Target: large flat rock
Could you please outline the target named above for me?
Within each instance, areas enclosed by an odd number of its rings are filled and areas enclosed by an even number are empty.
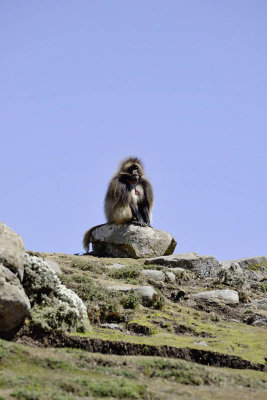
[[[195,294],[191,294],[190,297],[196,300],[204,300],[210,302],[218,303],[222,303],[232,305],[237,304],[239,303],[239,299],[238,292],[233,290],[227,289],[223,290],[213,290],[202,292],[197,293]]]
[[[168,256],[154,257],[147,260],[145,262],[146,265],[162,265],[171,267],[176,268],[182,268],[194,271],[198,276],[203,277],[215,277],[221,269],[222,267],[218,260],[214,257],[209,255],[207,256],[202,256],[195,253],[182,253],[180,254],[170,255]]]
[[[94,229],[91,234],[91,239],[93,250],[97,255],[106,256],[128,258],[145,258],[172,254],[176,245],[175,239],[167,232],[161,230],[157,230],[150,227],[140,227],[133,224],[126,224],[120,225],[110,224],[106,224]]]

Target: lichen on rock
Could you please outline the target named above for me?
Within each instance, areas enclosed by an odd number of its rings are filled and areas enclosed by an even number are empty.
[[[25,254],[25,264],[24,262],[25,273],[23,285],[33,307],[31,314],[32,323],[44,329],[49,330],[86,331],[90,330],[90,326],[85,305],[76,293],[64,286],[54,271],[52,271],[47,262],[37,257]]]

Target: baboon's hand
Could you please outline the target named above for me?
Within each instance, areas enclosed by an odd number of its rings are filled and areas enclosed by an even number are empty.
[[[148,226],[146,225],[148,224],[142,221],[132,221],[133,224],[139,226],[144,227]]]

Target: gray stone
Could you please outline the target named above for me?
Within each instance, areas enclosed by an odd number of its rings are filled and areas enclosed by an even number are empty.
[[[4,266],[8,268],[17,275],[22,282],[23,276],[23,270],[24,272],[23,266],[25,249],[24,251],[24,244],[22,238],[10,228],[6,225],[0,222],[0,261]]]
[[[223,261],[221,263],[225,271],[227,271],[226,274],[230,272],[232,275],[233,270],[235,275],[233,279],[236,280],[236,276],[239,274],[241,280],[246,280],[245,284],[247,281],[252,288],[254,284],[257,288],[258,282],[262,281],[267,280],[267,256],[258,256],[260,257],[245,258],[233,260],[229,260]],[[231,279],[231,275],[227,279]]]
[[[246,321],[247,324],[249,325],[263,327],[267,326],[267,319],[266,315],[263,315],[255,313],[256,314],[251,315]]]
[[[198,342],[194,342],[195,345],[198,345],[206,347],[208,346],[206,342],[205,341],[202,341]]]
[[[40,322],[41,327],[45,329],[75,331],[77,330],[85,332],[90,330],[90,324],[88,318],[86,307],[77,294],[61,283],[57,275],[51,268],[46,261],[38,257],[32,256],[25,254],[25,260],[24,265],[25,269],[24,288],[33,306],[31,313],[32,318]]]
[[[118,270],[126,268],[127,267],[123,264],[115,263],[114,264],[106,266],[104,267],[110,270]]]
[[[259,317],[256,319],[255,320],[252,324],[254,326],[264,327],[267,326],[267,317],[261,316],[263,317]]]
[[[247,277],[238,263],[234,262],[231,262],[225,261],[221,263],[222,267],[221,271],[219,271],[218,276],[218,282],[220,282],[226,285],[244,289],[249,289],[250,285],[247,279]]]
[[[200,277],[216,277],[221,269],[222,268],[220,264],[216,258],[212,256],[200,256],[195,253],[182,253],[178,254],[158,257],[151,258],[145,261],[146,265],[154,264],[159,265],[164,265],[170,267],[177,267],[182,268],[193,271]]]
[[[110,224],[106,224],[94,229],[91,234],[91,239],[93,250],[97,255],[117,257],[141,258],[172,254],[176,246],[176,242],[172,236],[167,232],[154,229],[150,227],[140,227],[133,224],[126,224],[120,225]]]
[[[0,264],[0,332],[8,332],[17,327],[21,324],[25,317],[29,312],[31,307],[29,300],[24,291],[24,290],[15,274],[5,267]]]
[[[168,280],[174,283],[176,281],[176,277],[174,273],[170,271],[166,271],[165,274],[167,278],[167,280]]]
[[[158,295],[155,289],[150,286],[140,286],[133,289],[139,294],[140,294],[143,300],[152,300],[156,297],[157,299]]]
[[[119,286],[109,286],[108,285],[107,290],[114,291],[119,291],[128,292],[132,290],[133,290],[142,297],[143,303],[145,305],[149,303],[158,297],[158,294],[155,289],[150,286],[146,286],[126,285],[121,285]]]
[[[100,327],[103,328],[110,329],[114,329],[118,330],[122,332],[124,330],[122,326],[118,324],[114,323],[104,323],[106,324],[101,324]]]
[[[156,270],[148,269],[141,271],[141,275],[146,276],[144,277],[150,278],[156,281],[165,281],[165,276],[164,272]]]
[[[128,291],[133,290],[139,287],[137,286],[131,285],[127,285],[128,284],[124,285],[117,285],[107,286],[106,289],[112,291],[117,291],[130,292]]]
[[[244,306],[248,307],[251,307],[262,310],[267,311],[267,298],[263,298],[265,299],[255,300],[254,300]]]
[[[62,271],[59,264],[56,261],[48,259],[49,258],[44,258],[44,259],[48,265],[52,270],[53,271],[58,275],[62,275]]]
[[[233,290],[227,289],[223,290],[214,290],[196,293],[194,294],[190,294],[190,296],[189,297],[197,301],[198,300],[203,300],[212,303],[222,303],[230,305],[238,304],[239,303],[239,299],[238,292]]]
[[[174,273],[181,273],[187,270],[185,268],[175,267],[177,268],[173,267],[175,268],[168,268],[168,270],[173,272]]]

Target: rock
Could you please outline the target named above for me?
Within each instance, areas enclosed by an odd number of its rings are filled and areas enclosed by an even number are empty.
[[[170,272],[171,271],[174,273],[181,273],[187,270],[184,268],[177,267],[175,268],[168,268]]]
[[[77,294],[61,283],[57,275],[43,259],[25,254],[25,261],[24,265],[25,269],[24,287],[33,307],[31,312],[31,316],[35,324],[46,330],[76,331],[80,331],[84,332],[90,330],[90,324],[88,319],[86,307]]]
[[[23,277],[23,273],[24,269],[23,270],[24,255],[25,251],[24,248],[24,244],[22,238],[10,228],[6,225],[0,222],[0,263],[1,263],[15,274],[17,275],[22,282]]]
[[[196,293],[197,294],[190,294],[189,297],[195,300],[203,300],[212,303],[222,303],[230,305],[237,304],[239,303],[239,299],[238,292],[233,290],[227,289],[223,290],[214,290]]]
[[[157,257],[151,258],[145,261],[146,265],[154,264],[159,265],[163,265],[171,267],[177,267],[182,268],[193,271],[200,277],[213,277],[217,276],[222,267],[216,258],[212,256],[200,256],[195,253],[183,253],[179,254]]]
[[[105,324],[101,324],[100,327],[102,328],[111,329],[115,329],[120,331],[123,332],[124,330],[122,326],[118,324],[114,323],[103,323]]]
[[[168,280],[174,283],[176,281],[176,277],[174,273],[170,271],[166,271],[168,272],[165,272],[165,274],[167,278],[167,280]]]
[[[144,305],[149,305],[158,298],[158,294],[155,289],[150,286],[146,286],[126,285],[121,285],[119,286],[109,286],[108,285],[107,290],[114,291],[119,291],[128,292],[132,290],[133,290],[142,297],[143,306]]]
[[[243,271],[239,264],[235,262],[230,262],[226,261],[221,263],[222,267],[221,271],[219,271],[218,276],[218,282],[225,284],[223,285],[233,286],[241,289],[248,289],[250,286],[246,276]]]
[[[259,314],[253,314],[253,315],[249,317],[246,321],[246,322],[248,325],[264,327],[267,326],[267,317],[263,315]]]
[[[106,224],[94,229],[91,234],[91,239],[93,250],[96,254],[96,255],[118,257],[141,258],[172,254],[176,246],[176,242],[170,234],[164,231],[154,229],[150,227],[140,227],[133,224],[126,224],[120,225],[110,224]]]
[[[146,269],[141,271],[141,275],[142,275],[148,278],[152,279],[156,281],[165,281],[165,274],[161,271],[149,269]]]
[[[225,278],[224,276],[225,283],[230,282],[236,283],[240,285],[240,281],[244,285],[249,285],[247,286],[258,288],[259,282],[267,280],[267,256],[258,256],[260,257],[245,258],[233,260],[229,260],[223,261],[221,263],[225,272],[224,271]]]
[[[31,307],[29,300],[25,293],[23,288],[21,285],[19,280],[14,273],[2,265],[0,265],[0,332],[8,332],[17,327],[21,324],[25,317],[29,312]]]
[[[52,270],[53,271],[58,275],[62,275],[62,271],[59,264],[56,261],[48,259],[49,258],[44,258],[44,259],[48,265]]]
[[[206,342],[205,341],[202,341],[198,342],[194,342],[195,345],[198,345],[206,347],[208,346]]]
[[[104,267],[110,270],[117,270],[124,269],[126,266],[124,264],[114,263],[114,264],[106,266]]]
[[[265,299],[258,300],[254,300],[244,306],[248,307],[251,307],[262,310],[267,311],[267,298],[263,298]]]
[[[254,320],[252,324],[250,325],[256,326],[263,327],[267,326],[267,317],[262,316],[260,319],[260,317]]]

